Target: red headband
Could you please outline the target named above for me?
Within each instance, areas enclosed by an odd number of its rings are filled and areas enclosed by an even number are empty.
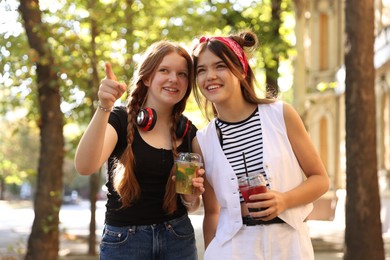
[[[229,49],[233,51],[240,61],[245,73],[245,75],[247,75],[249,64],[248,66],[248,61],[246,57],[245,53],[242,47],[234,40],[228,37],[224,37],[214,36],[210,37],[202,36],[199,41],[200,43],[207,42],[211,40],[217,40],[225,44]]]

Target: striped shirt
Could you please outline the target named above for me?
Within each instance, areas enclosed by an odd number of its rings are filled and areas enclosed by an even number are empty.
[[[216,125],[220,139],[221,146],[224,153],[238,178],[245,176],[247,170],[248,174],[257,172],[261,172],[267,180],[263,165],[263,143],[262,128],[260,120],[258,108],[246,119],[242,121],[233,123],[226,122],[219,119],[216,120]],[[243,201],[242,196],[240,196],[240,200]]]

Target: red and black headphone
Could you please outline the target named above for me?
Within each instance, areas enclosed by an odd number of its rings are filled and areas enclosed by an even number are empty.
[[[140,110],[137,115],[136,122],[139,127],[144,131],[149,131],[153,129],[155,125],[157,120],[157,116],[156,111],[152,108],[147,107],[145,108]],[[177,125],[176,130],[176,137],[180,139],[184,137],[188,131],[191,125],[191,121],[187,119],[188,118],[183,115],[182,114]]]

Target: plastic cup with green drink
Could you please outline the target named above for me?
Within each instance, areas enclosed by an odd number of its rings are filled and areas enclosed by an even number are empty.
[[[176,189],[176,193],[183,194],[193,194],[193,190],[192,179],[196,177],[196,170],[203,166],[202,160],[200,155],[195,153],[179,153],[178,157],[175,161],[176,169],[176,178],[175,183]]]

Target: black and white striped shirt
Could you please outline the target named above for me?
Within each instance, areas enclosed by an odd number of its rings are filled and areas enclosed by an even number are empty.
[[[263,165],[263,145],[262,126],[260,121],[258,107],[256,110],[246,119],[242,121],[233,123],[226,122],[219,119],[216,120],[216,124],[220,139],[222,149],[238,178],[245,176],[247,168],[248,173],[261,172],[267,180]]]

